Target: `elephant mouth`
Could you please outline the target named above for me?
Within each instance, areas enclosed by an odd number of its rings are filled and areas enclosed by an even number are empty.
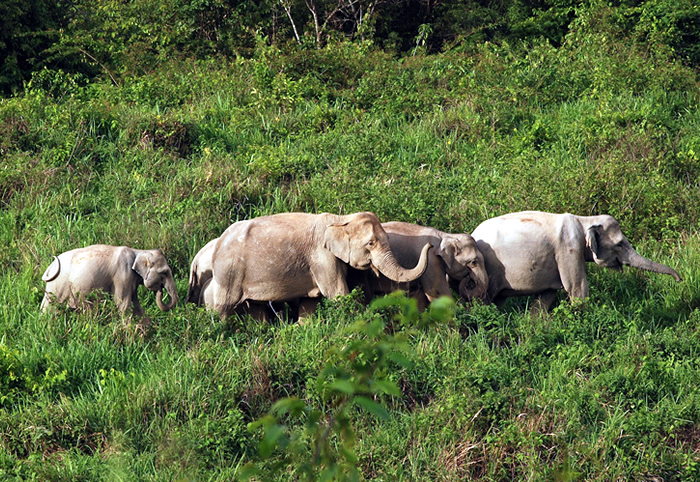
[[[458,291],[461,297],[466,300],[470,301],[474,299],[480,299],[486,302],[488,297],[487,292],[486,286],[480,288],[478,283],[471,276],[467,276],[461,280],[458,286]]]
[[[371,261],[372,260],[364,260],[354,265],[356,266],[352,266],[356,269],[363,270],[367,270],[374,267]]]
[[[163,282],[153,285],[146,285],[146,288],[154,292],[161,291],[166,288]]]

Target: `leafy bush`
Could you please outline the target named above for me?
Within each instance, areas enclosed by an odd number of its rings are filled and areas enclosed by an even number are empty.
[[[694,10],[649,1],[634,7],[579,5],[565,33],[560,30],[572,13],[567,2],[538,10],[513,4],[472,6],[453,21],[470,27],[458,38],[439,37],[453,27],[435,18],[416,41],[420,17],[402,17],[406,28],[390,39],[384,30],[391,5],[382,3],[364,40],[286,43],[287,26],[279,15],[275,37],[265,24],[268,4],[178,4],[183,10],[143,24],[129,23],[136,12],[145,19],[171,12],[176,3],[124,4],[97,2],[96,7],[115,7],[101,19],[93,9],[63,32],[53,61],[27,78],[26,89],[0,101],[0,385],[0,474],[23,479],[121,479],[235,478],[250,461],[258,463],[261,474],[286,478],[276,467],[292,461],[294,475],[344,467],[363,478],[410,479],[693,479],[698,467],[697,325],[700,306],[698,184],[700,142],[697,72],[674,52],[647,41],[685,42]],[[509,300],[501,312],[491,305],[457,305],[454,320],[412,330],[391,317],[399,312],[413,316],[413,305],[366,309],[355,296],[324,302],[317,314],[300,324],[283,319],[263,324],[242,317],[224,325],[210,311],[182,305],[165,314],[156,308],[152,291],[139,289],[151,325],[123,319],[109,300],[93,312],[41,314],[42,273],[55,254],[87,244],[106,243],[164,250],[183,298],[191,259],[201,247],[239,219],[285,211],[376,212],[381,219],[416,222],[448,231],[469,232],[485,218],[524,209],[615,215],[640,253],[677,268],[684,282],[627,269],[622,274],[590,265],[588,304],[573,307],[562,293],[549,316],[534,319],[527,314],[528,298]],[[273,409],[278,418],[268,426],[295,449],[259,459],[260,433],[246,427]],[[506,6],[524,33],[515,35],[493,11]],[[402,58],[375,47],[385,40],[399,46],[405,36],[409,55]],[[301,466],[314,458],[314,440],[325,444],[325,466]],[[440,41],[451,44],[443,54],[427,55]],[[99,34],[79,39],[76,33],[102,28]],[[231,16],[213,19],[224,8]],[[263,25],[258,33],[243,27]]]

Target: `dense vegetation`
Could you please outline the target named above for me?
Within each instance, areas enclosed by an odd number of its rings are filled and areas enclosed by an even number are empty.
[[[699,8],[692,2],[505,2],[375,2],[360,2],[364,15],[330,16],[335,2],[270,1],[102,2],[5,2],[0,20],[0,50],[6,58],[0,80],[6,96],[0,100],[0,470],[2,478],[39,480],[232,479],[254,463],[260,480],[320,476],[329,467],[370,479],[694,480],[700,477],[700,216]],[[487,217],[524,209],[615,215],[640,254],[676,268],[684,281],[647,273],[588,268],[592,299],[574,308],[563,297],[550,315],[535,319],[527,313],[527,300],[512,300],[501,313],[491,306],[457,304],[452,319],[419,323],[406,312],[396,320],[392,308],[364,307],[354,295],[327,303],[306,323],[259,323],[243,318],[224,324],[207,312],[183,304],[167,314],[157,310],[152,292],[140,291],[151,324],[122,318],[108,300],[96,312],[40,314],[41,275],[54,254],[95,242],[164,250],[184,298],[190,259],[235,220],[284,211],[337,212],[374,211],[382,220],[403,220],[466,233]],[[283,397],[297,397],[307,409],[298,418],[276,408],[291,437],[286,448],[267,443],[278,424],[247,430]],[[336,383],[365,369],[376,377],[376,394],[347,403],[357,386]],[[321,456],[314,459],[314,426],[341,420]],[[330,22],[315,26],[309,5]],[[298,43],[286,9],[297,26]]]

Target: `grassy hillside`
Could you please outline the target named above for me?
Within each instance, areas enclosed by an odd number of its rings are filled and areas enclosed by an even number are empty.
[[[521,45],[485,44],[474,51],[396,58],[361,42],[282,52],[260,44],[253,59],[170,60],[148,74],[93,81],[52,69],[37,73],[21,94],[0,102],[0,475],[19,480],[229,480],[250,462],[258,464],[260,480],[299,478],[314,452],[299,420],[284,418],[298,438],[290,451],[276,450],[265,460],[257,450],[263,434],[246,426],[268,413],[276,399],[295,395],[327,417],[337,408],[317,378],[326,363],[353,340],[368,338],[357,331],[362,321],[382,320],[388,335],[407,335],[404,349],[412,364],[386,362],[381,375],[401,389],[401,395],[375,398],[388,409],[388,419],[377,418],[359,406],[349,411],[360,477],[381,479],[690,480],[700,478],[700,188],[700,93],[696,71],[683,66],[666,50],[641,45],[603,22],[601,16],[582,16],[557,49],[543,40]],[[528,316],[525,300],[512,300],[501,313],[491,306],[456,306],[454,318],[405,332],[386,310],[363,307],[352,296],[328,303],[304,325],[283,321],[263,324],[242,318],[223,325],[209,313],[183,305],[168,313],[158,311],[152,292],[139,292],[152,324],[142,327],[121,318],[109,301],[97,312],[41,315],[38,308],[43,294],[41,275],[55,253],[98,242],[164,250],[184,298],[190,259],[204,244],[237,220],[284,211],[347,213],[371,209],[383,220],[403,220],[466,233],[491,216],[524,209],[614,215],[640,254],[676,268],[684,282],[653,274],[588,267],[591,302],[575,309],[565,299],[545,319]]]

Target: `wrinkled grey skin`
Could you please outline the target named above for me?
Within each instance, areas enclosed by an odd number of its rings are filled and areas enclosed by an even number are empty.
[[[189,278],[189,284],[186,302],[191,303],[211,309],[214,309],[213,289],[211,289],[211,281],[213,277],[213,257],[214,251],[218,237],[207,243],[194,257],[191,263]],[[259,321],[269,321],[284,312],[284,306],[279,306],[261,302],[253,302],[246,300],[236,311],[237,314],[246,314]]]
[[[46,311],[49,305],[55,302],[66,303],[71,308],[76,309],[85,304],[85,296],[97,290],[113,295],[115,303],[123,314],[132,305],[134,316],[141,317],[145,314],[137,295],[138,286],[142,284],[152,291],[156,291],[156,301],[159,308],[165,311],[172,309],[178,301],[177,290],[171,269],[160,250],[138,250],[123,246],[94,245],[68,251],[55,258],[42,277],[46,284],[45,294],[41,306],[42,311]],[[170,303],[164,304],[162,300],[164,288],[170,296]]]
[[[433,247],[428,254],[428,263],[424,274],[416,281],[409,283],[396,283],[383,276],[375,277],[367,276],[370,289],[374,295],[386,294],[398,289],[405,290],[418,299],[421,309],[442,295],[452,298],[450,284],[457,286],[459,295],[465,300],[478,299],[486,300],[488,285],[488,277],[483,256],[478,249],[475,241],[471,235],[446,233],[433,228],[402,222],[381,223],[388,236],[392,251],[402,266],[413,266],[417,263],[422,247],[427,243]]]
[[[590,295],[585,270],[585,262],[593,262],[604,267],[621,270],[623,265],[673,276],[678,281],[682,280],[677,272],[670,267],[648,260],[637,253],[623,234],[617,220],[608,215],[588,216],[577,216],[570,214],[556,214],[532,211],[507,214],[484,221],[471,233],[484,256],[489,277],[488,296],[500,307],[508,297],[534,295],[539,298],[532,309],[546,311],[554,300],[558,290],[564,289],[572,299],[585,299]]]
[[[376,270],[397,281],[412,281],[422,275],[426,268],[429,245],[424,246],[418,265],[411,270],[401,267],[392,253],[388,239],[374,213],[364,212],[343,216],[329,214],[285,213],[238,222],[229,227],[216,242],[213,258],[213,275],[211,286],[214,306],[222,318],[232,314],[243,301],[289,301],[304,298],[333,297],[350,293],[345,279],[348,265],[361,270]]]

